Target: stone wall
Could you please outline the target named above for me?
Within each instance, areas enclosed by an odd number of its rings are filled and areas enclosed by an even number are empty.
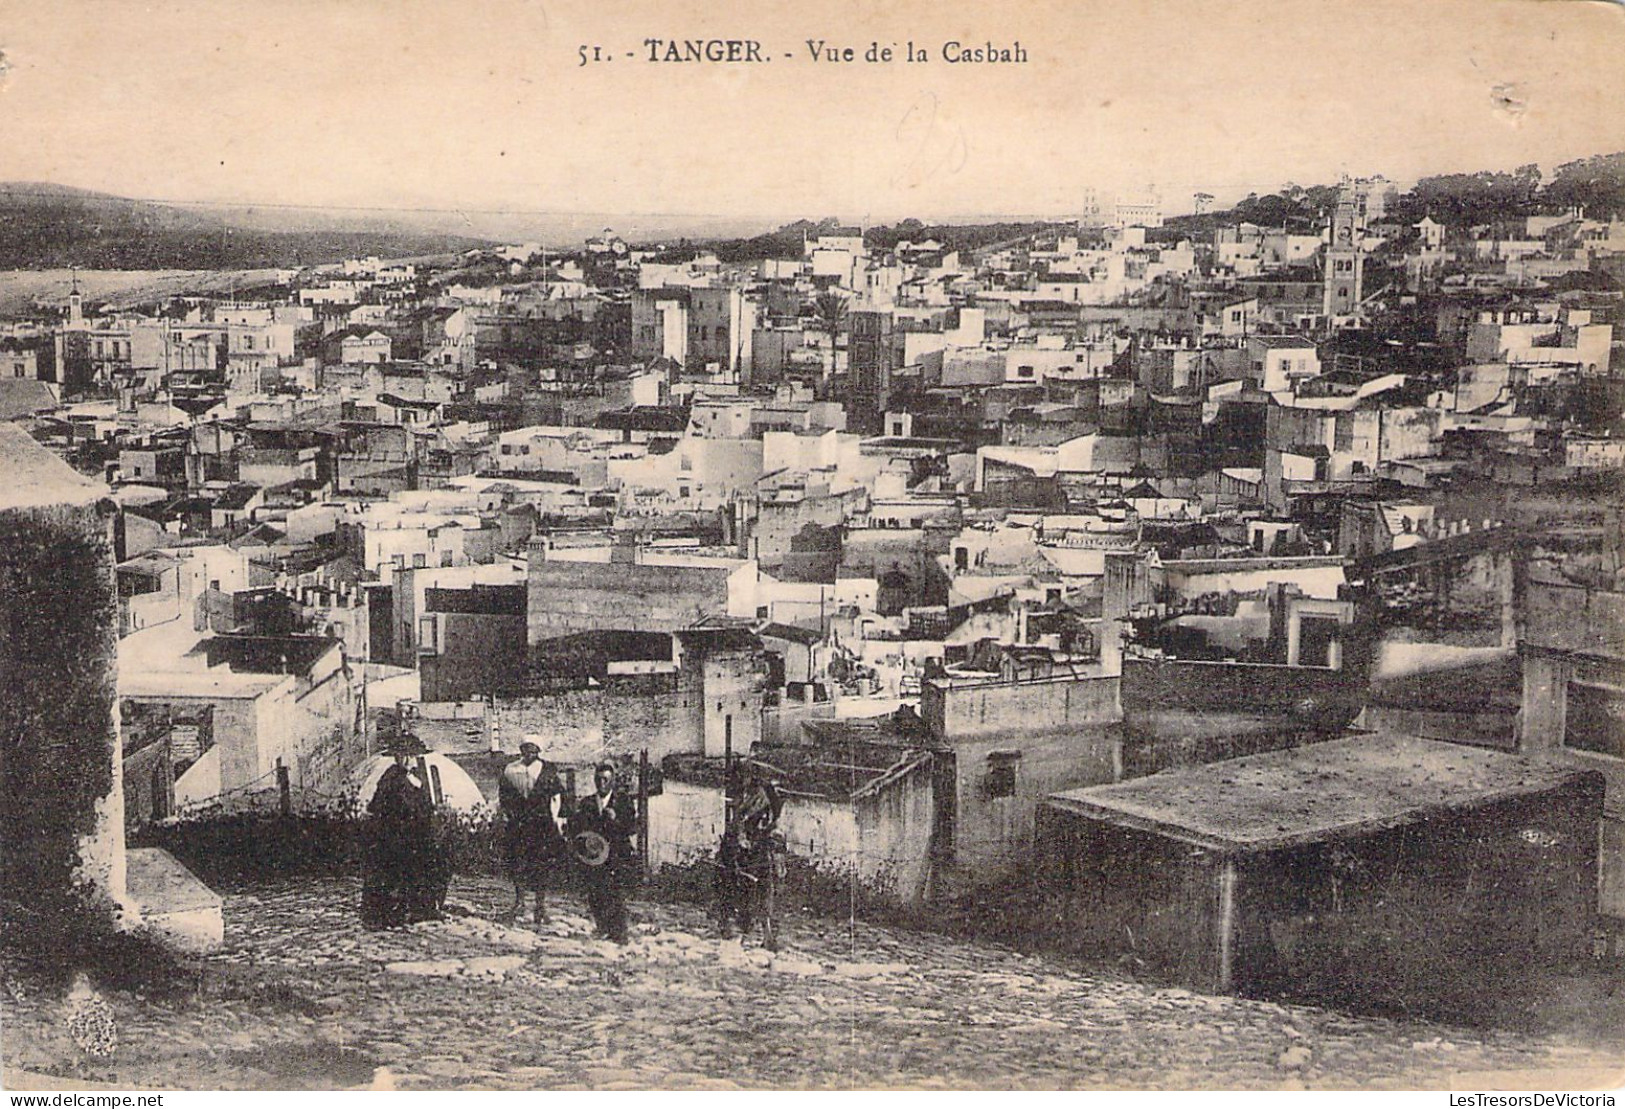
[[[0,897],[30,909],[54,912],[84,904],[106,913],[124,897],[123,803],[116,701],[117,609],[110,507],[100,508],[103,489],[78,476],[15,427],[0,425],[0,468],[8,475],[0,494],[0,819],[6,842],[0,865]]]
[[[1484,1012],[1487,997],[1518,991],[1541,966],[1560,965],[1584,954],[1596,899],[1594,880],[1602,783],[1593,773],[1544,790],[1464,804],[1453,798],[1421,819],[1366,828],[1337,828],[1295,845],[1236,851],[1196,847],[1178,835],[1126,827],[1126,822],[1091,819],[1047,805],[1040,818],[1041,849],[1037,867],[1048,885],[1066,896],[1065,922],[1055,935],[1064,947],[1094,959],[1133,954],[1153,976],[1199,990],[1310,999],[1358,1009],[1385,1008],[1458,1019]]]
[[[748,653],[722,652],[707,655],[702,662],[704,706],[704,751],[708,756],[719,757],[730,752],[737,754],[747,753],[762,737],[762,694],[754,668],[754,656]]]
[[[926,759],[895,780],[874,791],[862,793],[852,801],[858,833],[857,870],[860,880],[871,890],[898,904],[917,904],[930,893],[931,845],[936,819],[933,761]]]
[[[921,715],[941,748],[950,748],[953,768],[952,844],[941,844],[945,867],[941,875],[945,890],[970,887],[1016,873],[1030,863],[1035,812],[1045,797],[1059,790],[1112,782],[1122,777],[1122,736],[1118,678],[1068,678],[1031,681],[968,683],[929,681],[922,692]]]
[[[702,865],[714,859],[725,824],[724,797],[720,788],[667,780],[661,793],[650,798],[648,804],[649,838],[649,862],[652,872],[665,867],[685,867]]]
[[[854,882],[867,898],[898,906],[916,904],[926,895],[930,864],[930,841],[935,818],[932,765],[928,759],[875,790],[847,799],[787,794],[779,825],[790,856],[813,874],[843,885]],[[724,825],[724,802],[721,788],[667,780],[663,793],[649,799],[650,868],[709,866],[716,853]]]
[[[424,655],[417,660],[421,683],[421,699],[426,702],[468,700],[513,687],[524,675],[527,630],[525,615],[447,612],[438,614],[439,640],[436,653]]]
[[[1000,682],[929,682],[922,692],[921,715],[937,738],[955,746],[968,739],[1112,723],[1122,720],[1117,677],[1078,679],[1070,676],[1051,680]]]
[[[529,573],[528,638],[531,644],[584,631],[619,629],[646,631],[673,631],[693,625],[706,615],[721,615],[729,612],[728,577],[734,568],[682,567],[628,563],[600,563],[548,561],[544,551],[533,548]]]
[[[659,675],[599,688],[577,689],[520,697],[499,697],[492,707],[497,735],[508,749],[513,749],[522,736],[536,735],[546,757],[550,751],[592,751],[607,754],[636,754],[645,748],[654,762],[671,753],[702,753],[704,713],[701,689]]]
[[[952,757],[955,770],[954,822],[951,853],[946,852],[942,883],[945,890],[969,888],[1022,872],[1031,862],[1035,813],[1048,795],[1063,790],[1110,783],[1120,779],[1122,736],[1119,725],[1084,725],[1064,731],[1013,732],[954,743]],[[996,784],[998,762],[1013,761],[1013,789],[1006,794]]]
[[[1616,923],[1625,920],[1625,760],[1569,747],[1569,697],[1577,685],[1616,691],[1625,688],[1625,661],[1546,649],[1526,643],[1523,656],[1523,708],[1518,727],[1517,750],[1523,754],[1601,772],[1606,780],[1606,799],[1601,820],[1601,848],[1598,864],[1599,912]],[[1566,637],[1581,638],[1584,629],[1570,628],[1563,633]]]

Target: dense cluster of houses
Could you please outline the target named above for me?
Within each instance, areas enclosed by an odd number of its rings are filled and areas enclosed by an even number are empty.
[[[792,851],[908,904],[1021,874],[1046,848],[1034,829],[1083,818],[1148,835],[1151,816],[1104,791],[1242,760],[1295,758],[1325,742],[1466,742],[1479,758],[1602,772],[1608,783],[1595,888],[1603,914],[1625,918],[1625,677],[1616,482],[1625,463],[1620,333],[1625,226],[1570,212],[1521,217],[1514,231],[1388,219],[1394,189],[1379,178],[1345,182],[1316,232],[1225,222],[1199,236],[1178,235],[1154,203],[1127,203],[1037,235],[960,251],[933,240],[874,247],[860,230],[820,227],[799,256],[729,264],[699,249],[634,248],[608,231],[570,252],[526,244],[430,264],[361,260],[284,275],[276,286],[124,310],[81,303],[5,324],[0,339],[0,414],[114,492],[126,820],[133,825],[272,788],[336,796],[371,751],[369,688],[410,677],[403,713],[464,726],[470,768],[529,735],[566,766],[645,754],[665,771],[647,817],[650,861],[677,863],[710,851],[721,828],[723,762],[749,754],[780,771]],[[1476,783],[1508,779],[1476,763],[1438,787],[1472,807]],[[1382,791],[1381,759],[1358,779]]]

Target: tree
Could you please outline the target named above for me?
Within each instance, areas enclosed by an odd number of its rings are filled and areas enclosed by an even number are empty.
[[[1301,203],[1316,220],[1322,220],[1334,209],[1340,199],[1341,189],[1334,185],[1316,185],[1307,187],[1300,198]]]
[[[1419,180],[1408,196],[1409,206],[1404,208],[1408,217],[1412,209],[1418,209],[1441,222],[1454,227],[1481,225],[1521,217],[1534,197],[1539,178],[1526,173],[1530,166],[1518,173],[1486,172],[1437,175]]]
[[[1625,152],[1597,156],[1566,163],[1557,167],[1541,195],[1542,202],[1563,208],[1582,207],[1589,218],[1608,219],[1625,213]]]
[[[1234,218],[1268,227],[1281,226],[1286,224],[1298,215],[1298,206],[1284,197],[1274,194],[1261,197],[1256,194],[1250,194],[1231,211]]]
[[[848,303],[845,297],[832,290],[827,290],[818,294],[814,301],[814,310],[818,329],[829,336],[829,359],[825,378],[826,382],[833,377],[836,369],[838,337],[845,326],[849,313]]]

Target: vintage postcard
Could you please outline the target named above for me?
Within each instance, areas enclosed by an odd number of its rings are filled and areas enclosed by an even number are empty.
[[[1625,8],[1559,0],[1097,0],[1075,4],[288,0],[0,1],[0,1079],[9,1092],[734,1090],[1453,1091],[1456,1105],[1613,1106],[1625,1070]]]

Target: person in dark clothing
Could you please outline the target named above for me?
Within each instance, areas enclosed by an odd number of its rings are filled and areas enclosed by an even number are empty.
[[[598,933],[618,944],[625,944],[629,939],[624,887],[634,874],[634,855],[631,838],[637,826],[636,801],[617,786],[614,765],[602,762],[595,770],[595,793],[579,801],[569,824],[569,832],[581,862],[589,909],[594,917]],[[602,843],[595,842],[594,836],[601,837]]]
[[[777,830],[783,802],[770,773],[753,763],[744,763],[740,771],[731,816],[725,828],[718,853],[715,892],[719,931],[724,939],[733,937],[736,924],[740,935],[748,937],[759,916],[763,929],[763,943],[769,950],[777,950],[777,896],[784,863],[783,841]]]
[[[388,750],[396,760],[384,772],[368,805],[367,860],[361,907],[362,924],[369,929],[389,928],[440,918],[444,893],[449,883],[449,872],[435,835],[433,821],[434,805],[416,758],[428,752],[421,741],[410,735],[397,738]]]
[[[504,817],[503,842],[505,868],[515,887],[515,902],[509,916],[516,916],[522,911],[527,890],[534,895],[534,920],[539,924],[548,921],[545,898],[548,885],[560,871],[566,855],[566,846],[559,822],[564,787],[551,763],[540,758],[540,746],[527,740],[520,745],[520,758],[508,764],[498,780],[499,804]]]

